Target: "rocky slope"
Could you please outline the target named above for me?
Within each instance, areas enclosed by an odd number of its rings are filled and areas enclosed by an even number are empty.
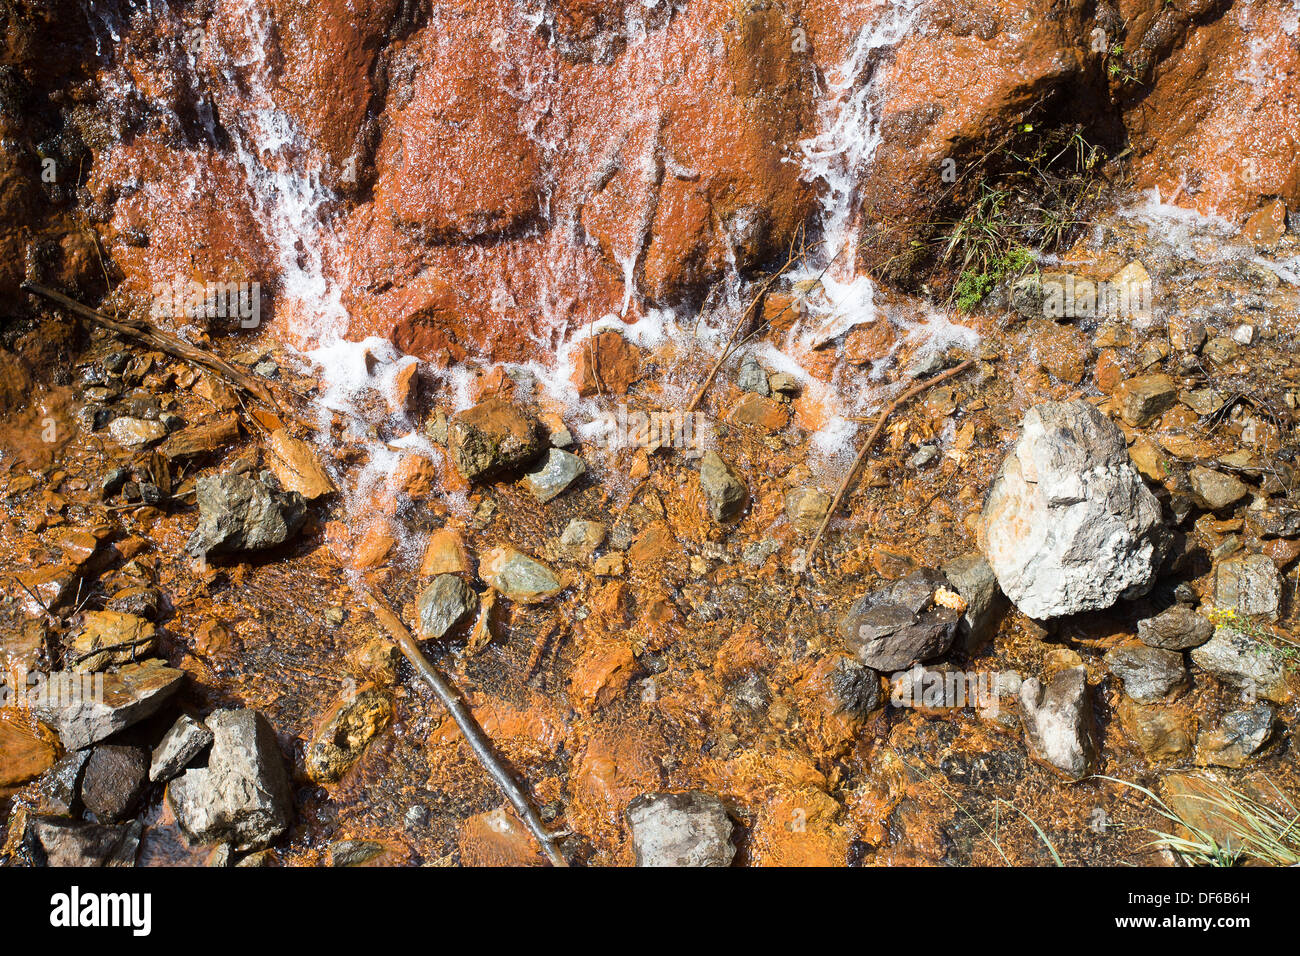
[[[1219,782],[1280,808],[1296,798],[1296,580],[1300,525],[1294,470],[1300,257],[1294,68],[1300,21],[1286,3],[838,3],[753,0],[313,4],[224,0],[156,10],[49,2],[3,5],[4,243],[0,448],[0,652],[12,689],[34,676],[68,694],[6,700],[0,715],[0,860],[16,864],[540,864],[539,849],[358,593],[382,595],[454,683],[575,864],[1173,863],[1144,832],[1165,823],[1133,781],[1230,845],[1232,820],[1205,816],[1198,795]],[[1088,150],[1089,204],[958,312],[945,244],[1007,175],[1028,176],[1045,208],[1063,187],[1060,166],[1023,153],[1037,136]],[[19,290],[27,278],[107,311],[151,319],[276,390],[280,409],[253,400],[220,375],[87,324]],[[887,400],[968,359],[973,365],[894,412],[823,538],[817,533],[854,453]],[[257,314],[170,314],[158,304],[192,282],[257,286]]]

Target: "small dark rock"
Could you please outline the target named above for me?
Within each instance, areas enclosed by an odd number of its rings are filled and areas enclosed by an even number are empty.
[[[858,598],[851,606],[841,625],[840,632],[846,644],[864,664],[878,671],[889,672],[901,671],[915,663],[933,660],[948,651],[956,637],[960,615],[955,610],[933,603],[938,589],[948,587],[948,580],[937,571],[922,569],[891,585]]]
[[[130,815],[147,785],[148,761],[146,751],[142,748],[119,745],[101,744],[94,749],[85,767],[81,790],[82,802],[99,823],[116,823]]]
[[[1172,651],[1187,650],[1204,644],[1214,636],[1214,625],[1185,604],[1178,604],[1156,615],[1137,622],[1137,633],[1139,640],[1152,647]]]
[[[1114,648],[1105,654],[1104,659],[1109,668],[1124,684],[1125,694],[1138,703],[1154,703],[1186,687],[1188,678],[1186,667],[1181,653],[1149,646],[1140,642]]]

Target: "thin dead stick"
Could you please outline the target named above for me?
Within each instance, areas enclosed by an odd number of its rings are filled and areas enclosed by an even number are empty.
[[[210,352],[192,345],[142,320],[109,317],[76,301],[61,293],[29,281],[25,281],[20,285],[26,292],[45,298],[90,321],[119,334],[138,340],[166,354],[201,367],[227,380],[280,414],[285,414],[268,386]]]
[[[841,483],[808,549],[804,567],[810,567],[815,556],[817,548],[831,520],[841,505],[850,485],[891,414],[910,399],[932,387],[963,372],[974,365],[974,360],[966,360],[958,365],[923,382],[906,391],[885,408]]]
[[[394,637],[405,657],[427,682],[454,720],[480,763],[493,779],[542,848],[553,867],[567,867],[567,862],[554,845],[557,835],[546,830],[529,800],[513,777],[500,762],[493,749],[490,741],[474,719],[463,699],[427,660],[403,623],[380,599],[364,588],[353,586],[379,623]]]
[[[686,409],[688,413],[696,410],[723,365],[733,353],[732,347],[737,337],[758,304],[766,295],[772,286],[792,267],[798,256],[792,243],[790,252],[786,261],[773,275],[768,278],[759,291],[750,301],[734,325],[720,355],[697,390]]]

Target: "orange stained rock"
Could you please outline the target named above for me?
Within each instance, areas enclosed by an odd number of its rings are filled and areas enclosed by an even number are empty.
[[[627,559],[635,566],[652,564],[678,552],[678,546],[668,522],[660,520],[652,523],[634,540],[627,553]]]
[[[769,433],[778,431],[785,427],[789,419],[788,406],[773,399],[747,391],[731,409],[727,416],[728,422],[756,428]]]
[[[596,644],[588,648],[577,661],[570,680],[570,696],[581,711],[589,713],[610,703],[623,693],[631,679],[635,669],[635,657],[630,645],[620,642],[607,644]]]
[[[378,567],[386,561],[390,552],[396,543],[396,539],[390,526],[387,521],[378,521],[369,525],[354,548],[351,557],[350,566],[357,570],[370,570]]]
[[[461,574],[470,572],[470,560],[461,535],[453,529],[445,528],[431,534],[426,545],[419,572],[420,577],[432,577],[443,573]]]
[[[546,862],[534,838],[508,807],[503,806],[488,812],[469,817],[460,826],[458,841],[462,865],[476,867],[543,866]]]

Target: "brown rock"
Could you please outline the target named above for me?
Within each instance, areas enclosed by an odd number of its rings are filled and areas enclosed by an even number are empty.
[[[538,423],[521,409],[499,398],[490,398],[451,418],[448,427],[448,447],[457,468],[467,480],[485,478],[527,463],[542,449]]]
[[[50,768],[58,757],[57,737],[41,724],[30,719],[28,715],[12,710],[0,710],[0,797],[8,789],[24,783],[40,775]]]
[[[625,395],[633,383],[639,379],[642,353],[638,347],[627,342],[616,332],[606,330],[584,341],[578,349],[578,364],[573,376],[573,382],[580,396],[587,397],[598,394],[613,395]]]
[[[419,572],[420,577],[425,578],[443,574],[464,574],[470,571],[469,559],[461,535],[452,529],[442,529],[431,534],[426,545]]]
[[[1177,386],[1170,376],[1163,374],[1153,374],[1125,380],[1114,390],[1114,399],[1121,418],[1131,427],[1144,427],[1165,411],[1174,405],[1177,400]]]
[[[365,686],[335,703],[322,719],[320,726],[308,745],[305,761],[307,776],[319,783],[332,783],[337,781],[359,760],[368,744],[387,727],[392,718],[394,710],[392,698],[388,692],[380,688]]]
[[[293,437],[282,428],[272,432],[268,439],[269,465],[284,490],[300,493],[306,500],[314,500],[336,491],[336,486],[322,466],[314,449],[308,443]]]
[[[742,425],[757,428],[769,433],[775,432],[785,427],[789,418],[788,406],[773,399],[747,391],[733,407],[727,417],[728,421]]]
[[[171,435],[160,447],[160,452],[169,459],[192,457],[213,452],[238,440],[240,435],[238,418],[232,415],[209,422],[187,427]]]
[[[843,353],[846,360],[855,365],[865,365],[883,358],[889,355],[896,342],[896,334],[893,324],[886,319],[881,318],[876,321],[857,326],[844,339]]]
[[[92,672],[102,670],[114,665],[128,663],[148,656],[156,647],[155,626],[145,619],[132,614],[106,610],[88,612],[81,632],[72,642],[68,650],[68,665],[77,670]]]

